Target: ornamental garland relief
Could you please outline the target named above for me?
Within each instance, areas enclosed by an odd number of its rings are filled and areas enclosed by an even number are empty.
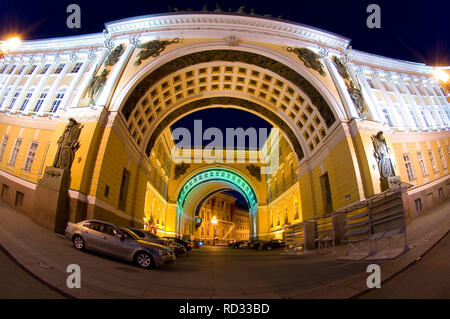
[[[310,68],[318,72],[321,76],[325,77],[326,75],[322,64],[320,60],[320,55],[319,55],[312,51],[306,48],[296,48],[288,47],[287,50],[289,52],[294,52],[307,68]]]
[[[171,41],[165,40],[156,40],[145,43],[137,46],[137,48],[142,50],[137,54],[138,59],[134,62],[134,66],[139,66],[142,62],[142,61],[147,59],[151,57],[155,58],[159,56],[161,52],[165,50],[166,46],[171,44],[173,43],[177,43],[179,42],[179,38],[175,38]]]

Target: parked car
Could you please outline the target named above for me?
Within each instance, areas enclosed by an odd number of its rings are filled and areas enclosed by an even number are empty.
[[[263,243],[262,248],[263,249],[269,250],[277,248],[282,248],[286,246],[285,242],[283,240],[279,239],[274,239],[276,240],[273,240]]]
[[[172,246],[174,253],[175,251],[175,255],[188,255],[186,247],[180,244],[173,242],[171,248]]]
[[[228,247],[233,248],[234,248],[234,246],[236,242],[235,240],[231,240],[228,244]]]
[[[162,238],[167,239],[175,242],[182,245],[186,248],[187,251],[190,251],[192,248],[192,244],[181,239],[176,237],[164,237]]]
[[[235,243],[234,244],[232,248],[248,248],[249,246],[249,242],[246,240],[240,240],[242,241],[238,241]]]
[[[96,220],[86,220],[78,223],[68,223],[65,230],[65,236],[72,241],[75,248],[79,250],[91,250],[106,255],[132,262],[143,268],[153,268],[165,264],[175,262],[176,256],[170,248],[143,240],[129,229],[125,228],[120,229],[118,226],[104,221]]]
[[[265,241],[260,240],[256,240],[251,242],[249,247],[250,249],[261,250],[263,246],[264,242]]]
[[[169,247],[171,243],[169,240],[162,238],[148,230],[144,230],[133,228],[128,228],[132,231],[143,240],[147,241],[161,245]]]

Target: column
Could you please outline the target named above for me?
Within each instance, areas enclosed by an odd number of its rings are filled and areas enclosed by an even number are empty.
[[[91,61],[86,59],[81,67],[78,71],[73,77],[74,77],[70,83],[70,87],[66,91],[60,106],[59,107],[60,111],[61,109],[66,110],[68,105],[70,101],[73,96],[73,93],[80,80],[82,76],[85,72],[87,68]],[[75,58],[73,62],[75,66],[77,61]]]
[[[7,78],[6,79],[4,83],[4,85],[0,91],[0,102],[2,98],[11,82],[14,77],[16,70],[17,72],[17,67],[11,74],[6,74],[3,76]],[[6,96],[3,102],[3,105],[0,106],[3,110],[5,108],[6,104],[6,98],[7,98]],[[23,61],[23,57],[22,57],[19,62],[18,67],[20,68],[24,60]],[[14,64],[14,58],[13,56],[10,60],[10,64]],[[11,67],[10,65],[5,71],[8,71]],[[11,92],[12,91],[8,92],[11,93]]]
[[[134,51],[134,46],[128,43],[125,50],[113,68],[112,72],[109,75],[105,85],[96,103],[97,106],[106,106],[117,83],[118,79],[121,74],[123,69],[127,62],[130,55]]]
[[[90,67],[88,72],[85,75],[80,85],[77,89],[74,97],[70,103],[69,109],[70,108],[78,107],[77,106],[80,100],[85,94],[87,89],[91,82],[91,80],[94,75],[94,73],[99,65],[102,64],[109,52],[107,48],[103,48],[100,53],[96,58],[94,52],[90,51],[88,58],[90,61],[95,59],[95,60]]]
[[[402,127],[400,119],[396,109],[393,106],[393,102],[390,98],[384,86],[379,78],[377,69],[376,71],[375,69],[372,74],[373,74],[373,79],[379,88],[382,93],[383,96],[386,103],[386,107],[388,111],[392,116],[393,123],[395,127]]]
[[[328,51],[326,49],[321,51],[321,55],[323,58],[325,64],[329,71],[337,89],[342,101],[347,118],[349,120],[360,117],[349,94],[345,83],[328,55]]]
[[[20,94],[16,101],[14,108],[15,110],[19,110],[21,108],[24,98],[28,93],[28,91],[33,80],[35,76],[38,72],[40,68],[40,64],[39,66],[36,61],[31,60],[30,62],[31,62],[29,69],[33,67],[33,65],[36,65],[36,67],[31,75],[26,75],[29,77],[24,85]]]
[[[54,62],[53,62],[48,69],[45,74],[42,74],[42,76],[37,85],[32,95],[25,111],[29,111],[34,109],[36,103],[38,98],[39,98],[43,88],[48,78],[53,72],[55,68],[56,68],[58,64]],[[44,68],[47,63],[47,62],[44,56],[42,63]],[[40,67],[39,72],[41,72],[42,68],[41,69]]]
[[[3,109],[5,109],[9,108],[11,102],[13,97],[15,94],[18,86],[22,79],[24,75],[28,70],[28,69],[29,68],[25,67],[21,74],[17,76],[17,77],[14,81],[10,91],[3,103],[4,105]],[[16,69],[13,71],[11,75],[15,74],[18,70],[20,70],[23,65],[27,63],[25,63],[25,58],[23,58]]]
[[[42,114],[46,112],[50,105],[53,99],[53,97],[57,91],[62,80],[66,75],[69,68],[72,67],[72,63],[69,61],[67,61],[60,73],[55,80],[52,85],[38,113],[38,114]],[[57,65],[60,63],[56,63]]]
[[[359,83],[364,100],[368,107],[373,120],[384,124],[384,116],[379,113],[379,108],[376,102],[376,98],[374,97],[365,77],[362,68],[358,65],[356,71],[354,63],[347,63],[346,65],[350,75],[355,83]]]
[[[416,115],[416,118],[420,124],[421,128],[420,126],[418,129],[423,128],[421,129],[426,129],[427,127],[425,122],[422,116],[414,98],[409,94],[407,93],[406,96],[409,101],[410,101],[410,105],[412,106],[415,111]],[[410,92],[411,93],[406,86],[403,79],[401,79],[400,81],[399,79],[399,84],[405,92]]]

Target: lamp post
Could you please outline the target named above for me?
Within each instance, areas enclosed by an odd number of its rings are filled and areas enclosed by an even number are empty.
[[[4,58],[9,52],[10,51],[16,48],[20,45],[21,40],[17,37],[12,37],[14,38],[11,38],[6,41],[0,41],[1,45],[0,46],[0,59]]]
[[[214,238],[213,236],[213,246],[215,246],[216,234],[216,226],[218,221],[217,220],[216,216],[213,216],[212,220],[211,221],[211,222],[214,226],[213,233]]]

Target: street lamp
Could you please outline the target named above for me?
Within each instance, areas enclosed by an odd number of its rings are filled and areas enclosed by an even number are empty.
[[[216,226],[218,221],[217,220],[216,216],[213,216],[212,220],[211,221],[211,222],[214,226],[213,233],[214,238],[213,236],[213,246],[215,246],[216,234]]]
[[[11,38],[6,41],[0,41],[1,45],[0,46],[0,59],[1,59],[6,56],[9,52],[9,51],[13,50],[19,46],[21,41],[19,37],[14,37],[12,38]]]
[[[450,67],[436,67],[433,71],[433,75],[436,80],[439,81],[444,89],[445,93],[448,94],[450,93],[450,89],[449,74],[446,70],[450,70]]]

